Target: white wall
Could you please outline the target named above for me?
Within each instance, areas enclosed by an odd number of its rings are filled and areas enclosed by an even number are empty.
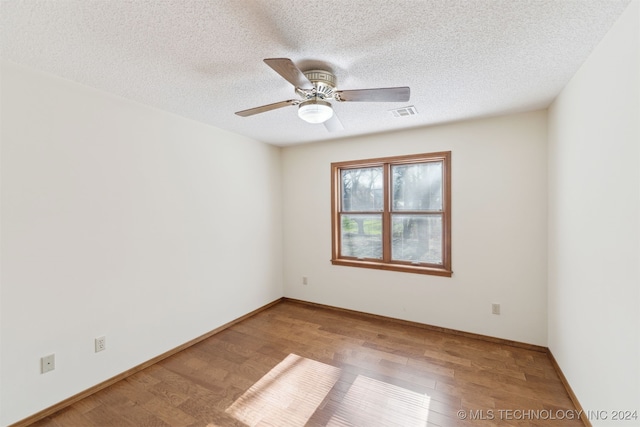
[[[546,133],[546,111],[530,113],[336,141],[283,148],[285,296],[335,306],[465,331],[546,346]],[[448,150],[452,151],[452,256],[454,276],[450,278],[331,265],[330,162]],[[491,315],[491,302],[502,304],[502,316]],[[301,276],[308,276],[308,286],[301,285]]]
[[[588,411],[637,410],[640,417],[640,133],[639,2],[634,0],[549,109],[549,346],[582,405]],[[592,418],[594,426],[609,425],[610,416],[606,423]],[[622,422],[618,425],[640,425],[640,420]]]
[[[2,261],[1,286],[2,385],[0,425],[11,424],[272,301],[282,296],[282,217],[280,149],[9,63],[2,63]],[[56,353],[56,370],[43,375],[39,372],[40,356]],[[94,337],[106,335],[107,351],[94,354]]]

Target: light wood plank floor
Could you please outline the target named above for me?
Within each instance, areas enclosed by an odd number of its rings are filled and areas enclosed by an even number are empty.
[[[38,427],[143,426],[202,427],[255,425],[266,426],[412,426],[584,426],[579,419],[569,419],[575,410],[546,353],[420,328],[360,314],[329,309],[285,300],[187,349],[82,400],[34,424]]]

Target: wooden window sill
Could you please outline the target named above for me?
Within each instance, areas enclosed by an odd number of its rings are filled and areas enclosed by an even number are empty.
[[[380,262],[376,262],[371,260],[356,260],[336,259],[332,259],[331,264],[336,265],[365,268],[412,273],[419,274],[432,275],[446,277],[452,277],[453,272],[444,268],[419,265],[393,264]]]

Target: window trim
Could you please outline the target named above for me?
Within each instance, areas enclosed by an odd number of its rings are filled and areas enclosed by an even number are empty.
[[[451,257],[451,151],[437,152],[349,161],[331,163],[331,217],[332,239],[332,253],[331,264],[337,265],[414,273],[449,277],[453,275]],[[391,183],[390,170],[392,165],[412,164],[432,161],[442,161],[443,167],[443,205],[442,209],[443,227],[443,265],[423,263],[419,265],[404,261],[391,261],[391,254]],[[383,188],[384,192],[382,218],[383,259],[378,261],[374,259],[360,259],[349,257],[340,257],[341,239],[340,227],[341,181],[341,170],[346,169],[372,167],[383,166]]]

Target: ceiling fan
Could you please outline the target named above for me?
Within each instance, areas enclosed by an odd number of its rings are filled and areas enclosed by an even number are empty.
[[[309,123],[324,123],[327,130],[331,131],[343,129],[342,124],[336,116],[329,100],[341,102],[407,102],[410,98],[410,87],[402,87],[380,88],[352,90],[336,90],[337,82],[335,75],[328,71],[316,69],[303,72],[288,58],[270,58],[263,61],[295,87],[295,91],[300,99],[292,99],[236,112],[235,114],[240,116],[245,117],[292,105],[298,105],[298,116]]]

